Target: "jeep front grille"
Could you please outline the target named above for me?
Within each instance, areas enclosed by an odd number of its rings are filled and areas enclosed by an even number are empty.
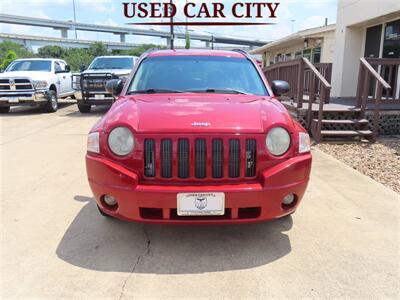
[[[164,138],[160,139],[146,138],[143,144],[143,152],[144,174],[145,178],[157,178],[164,179],[173,178],[186,179],[190,178],[203,179],[211,178],[215,179],[232,178],[238,178],[242,177],[251,178],[256,176],[256,160],[257,154],[256,143],[256,139],[250,138],[241,139],[237,138],[196,138],[192,139],[184,138]]]

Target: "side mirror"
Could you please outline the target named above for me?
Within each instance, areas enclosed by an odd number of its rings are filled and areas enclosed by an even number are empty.
[[[274,80],[271,82],[271,86],[272,90],[276,96],[280,96],[286,94],[290,89],[288,82],[281,80]]]
[[[121,79],[113,79],[106,82],[106,91],[111,94],[115,97],[119,96],[122,91],[123,87],[123,83]]]
[[[71,67],[68,65],[66,65],[65,68],[65,72],[67,72],[67,73],[71,71]]]
[[[79,68],[80,72],[82,72],[86,70],[86,66],[85,65],[81,65]]]

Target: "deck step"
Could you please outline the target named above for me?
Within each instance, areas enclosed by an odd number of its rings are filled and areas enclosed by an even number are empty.
[[[321,130],[321,135],[323,136],[327,136],[346,137],[350,137],[365,136],[369,136],[373,135],[373,132],[369,130]]]
[[[343,120],[325,119],[320,121],[322,121],[322,124],[367,124],[370,122],[366,119],[353,119]],[[318,119],[313,119],[313,122],[316,123],[318,122]]]

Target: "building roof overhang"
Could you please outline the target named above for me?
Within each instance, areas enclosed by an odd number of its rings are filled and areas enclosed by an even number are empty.
[[[330,24],[330,25],[312,28],[296,32],[280,39],[250,51],[250,54],[261,54],[265,52],[269,52],[289,46],[302,41],[307,38],[323,38],[323,33],[330,31],[334,31],[336,27],[336,24]]]

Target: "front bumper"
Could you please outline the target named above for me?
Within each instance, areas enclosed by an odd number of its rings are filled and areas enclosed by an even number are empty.
[[[24,92],[15,92],[1,93],[0,96],[0,106],[2,107],[17,106],[26,105],[33,106],[46,103],[48,100],[47,90],[36,90],[38,91]]]
[[[75,91],[74,94],[75,98],[79,104],[94,105],[111,105],[115,100],[115,98],[108,94],[104,92],[93,92],[83,93],[83,95],[81,91]]]
[[[87,154],[86,159],[87,172],[89,183],[98,205],[105,213],[117,218],[130,221],[137,221],[151,223],[175,223],[198,224],[247,223],[264,221],[285,216],[295,211],[302,198],[308,183],[311,166],[311,153],[289,159],[263,172],[261,181],[238,184],[210,185],[185,185],[181,186],[140,184],[137,174],[107,159]],[[176,215],[177,201],[177,194],[183,192],[225,192],[225,206],[226,210],[224,216],[181,217]],[[104,204],[102,199],[105,194],[111,195],[117,199],[118,207],[114,210],[110,209]],[[281,204],[282,198],[291,193],[295,193],[297,199],[292,206],[283,208]]]

